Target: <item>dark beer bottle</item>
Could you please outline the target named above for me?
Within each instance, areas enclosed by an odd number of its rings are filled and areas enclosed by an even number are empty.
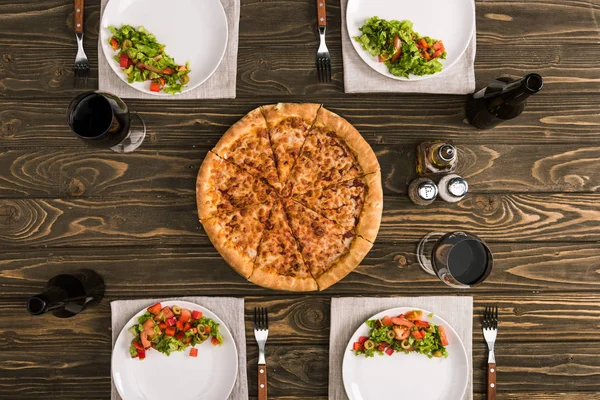
[[[488,86],[470,96],[467,102],[466,111],[466,117],[470,124],[480,129],[488,129],[494,127],[503,122],[514,118],[518,116],[523,112],[528,97],[533,94],[539,92],[543,86],[543,80],[540,75],[533,73],[527,75],[520,79],[514,80],[510,78],[499,78],[495,80]]]
[[[27,310],[32,315],[39,315],[51,312],[55,316],[61,318],[66,318],[76,315],[84,309],[100,302],[104,294],[104,283],[101,277],[91,270],[81,270],[66,274],[57,275],[49,280],[44,291],[29,298],[27,302]]]

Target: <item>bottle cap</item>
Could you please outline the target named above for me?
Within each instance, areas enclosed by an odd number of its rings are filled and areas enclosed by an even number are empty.
[[[468,191],[468,186],[467,181],[460,177],[454,177],[448,181],[447,185],[448,193],[455,197],[463,197]]]
[[[448,162],[453,160],[454,159],[456,155],[456,151],[454,146],[450,144],[445,144],[439,148],[438,153],[439,157],[444,161]]]
[[[417,189],[418,196],[422,199],[425,200],[432,200],[436,198],[438,194],[438,189],[434,182],[430,181],[425,181],[421,183],[420,183]]]

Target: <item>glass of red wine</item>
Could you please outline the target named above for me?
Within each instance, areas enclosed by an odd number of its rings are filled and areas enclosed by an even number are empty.
[[[457,231],[448,233],[431,232],[420,241],[417,250],[417,257],[420,265],[424,271],[432,275],[437,275],[440,280],[450,286],[456,288],[466,289],[483,282],[491,272],[493,265],[493,256],[487,245],[478,237],[469,233]]]
[[[109,148],[118,153],[128,153],[137,149],[142,143],[145,137],[146,131],[145,123],[138,113],[130,112],[125,103],[118,97],[112,94],[98,91],[82,93],[72,100],[67,111],[67,120],[72,131],[80,138],[84,140],[90,145],[105,148]]]

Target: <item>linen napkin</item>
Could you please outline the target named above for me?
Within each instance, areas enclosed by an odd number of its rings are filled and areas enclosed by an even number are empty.
[[[458,400],[473,400],[472,375],[472,336],[473,298],[465,296],[444,296],[442,297],[413,297],[373,298],[363,297],[333,298],[331,304],[331,321],[329,359],[329,399],[340,400],[348,400],[344,387],[342,373],[342,363],[345,350],[352,335],[361,324],[372,316],[384,310],[397,307],[413,307],[417,309],[424,309],[438,315],[449,323],[456,331],[465,346],[469,363],[469,375],[466,393],[463,398]]]
[[[119,334],[125,325],[137,312],[158,302],[173,300],[188,301],[205,307],[212,311],[219,316],[229,329],[234,339],[238,352],[238,375],[229,400],[244,400],[248,399],[248,391],[246,365],[246,349],[245,334],[244,311],[244,299],[221,297],[184,297],[180,298],[154,299],[111,301],[112,336],[112,342],[113,348]],[[111,400],[122,400],[117,391],[112,380],[112,373],[111,375]]]
[[[461,94],[467,94],[475,92],[475,81],[474,64],[476,49],[476,35],[474,31],[471,42],[460,59],[449,69],[440,74],[440,76],[418,81],[401,81],[381,75],[366,64],[357,53],[352,44],[346,25],[346,12],[348,0],[340,0],[342,15],[342,44],[344,75],[344,85],[346,93],[402,92],[412,93]]]
[[[229,33],[226,49],[223,59],[217,69],[209,79],[193,90],[172,96],[161,96],[160,99],[182,100],[189,99],[205,99],[236,98],[236,90],[237,64],[239,22],[240,14],[240,0],[220,0],[226,13]],[[110,67],[102,49],[101,39],[98,39],[98,60],[99,90],[108,92],[123,98],[157,99],[158,97],[136,90],[121,80]],[[101,0],[101,15],[102,15],[109,0]]]

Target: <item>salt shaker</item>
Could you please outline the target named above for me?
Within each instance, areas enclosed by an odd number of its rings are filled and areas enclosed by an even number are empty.
[[[444,176],[438,183],[439,193],[439,197],[446,201],[446,202],[455,203],[460,201],[464,198],[468,191],[468,186],[467,181],[458,175],[454,174]]]

